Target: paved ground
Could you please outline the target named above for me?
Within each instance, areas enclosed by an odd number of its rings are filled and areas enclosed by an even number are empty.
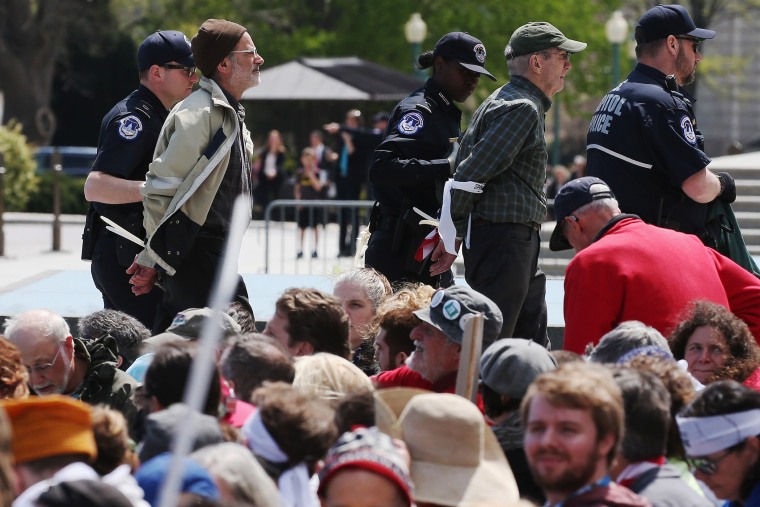
[[[84,217],[68,215],[61,217],[60,251],[53,251],[53,228],[51,215],[6,213],[4,228],[4,255],[0,257],[0,316],[9,316],[28,309],[46,307],[70,317],[85,315],[102,307],[102,301],[91,280],[88,263],[80,259],[81,241]],[[266,271],[266,256],[267,232],[263,222],[253,222],[247,231],[243,241],[239,263],[239,272],[243,274],[251,294],[251,301],[258,320],[267,320],[272,313],[274,301],[285,288],[296,286],[308,286],[330,291],[332,276],[353,266],[353,258],[337,258],[337,225],[330,224],[320,238],[317,260],[310,258],[312,234],[308,233],[305,259],[296,260],[297,244],[297,230],[293,224],[273,225],[269,232],[269,267]],[[562,280],[550,280],[547,289],[550,327],[562,327]]]

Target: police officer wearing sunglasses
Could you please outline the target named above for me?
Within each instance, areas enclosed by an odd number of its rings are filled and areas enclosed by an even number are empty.
[[[162,293],[158,288],[139,298],[133,295],[126,270],[142,247],[109,231],[100,216],[107,217],[139,238],[144,238],[142,198],[138,189],[143,183],[163,124],[171,107],[191,93],[193,86],[198,80],[189,40],[183,33],[176,31],[158,31],[148,36],[138,48],[137,59],[140,83],[137,89],[114,106],[102,120],[96,159],[84,187],[85,197],[90,203],[83,239],[82,259],[92,261],[91,270],[93,281],[103,297],[104,308],[122,311],[135,317],[151,329]]]
[[[716,37],[715,31],[697,27],[683,5],[657,5],[644,13],[635,27],[637,65],[624,82],[617,85],[602,99],[593,116],[587,134],[587,175],[602,178],[616,194],[622,212],[635,214],[648,223],[699,236],[704,243],[714,248],[718,246],[717,239],[707,231],[709,202],[732,203],[737,197],[733,178],[727,173],[710,171],[708,167],[711,161],[704,151],[704,138],[699,130],[693,107],[695,100],[683,87],[694,82],[697,67],[702,59],[702,42]],[[716,248],[725,255],[729,255],[724,249]]]

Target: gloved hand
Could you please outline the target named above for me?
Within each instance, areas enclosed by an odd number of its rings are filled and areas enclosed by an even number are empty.
[[[732,176],[726,172],[716,172],[715,174],[720,181],[721,187],[721,191],[718,198],[727,203],[733,203],[737,198],[735,181]]]
[[[452,150],[447,159],[449,161],[450,169],[450,175],[454,175],[456,168],[456,160],[459,149],[459,141],[452,143]]]

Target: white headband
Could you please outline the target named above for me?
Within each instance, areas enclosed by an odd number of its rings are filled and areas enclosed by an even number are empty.
[[[283,505],[287,507],[311,507],[315,505],[310,491],[308,470],[305,464],[302,462],[286,470],[281,474],[278,480],[278,487]],[[284,463],[288,461],[288,457],[279,447],[266,428],[257,410],[245,423],[242,429],[242,433],[250,450],[255,454],[273,463]]]
[[[676,416],[676,420],[684,447],[688,456],[704,456],[733,446],[752,436],[760,435],[760,408],[746,411],[716,416],[702,417],[684,417]]]

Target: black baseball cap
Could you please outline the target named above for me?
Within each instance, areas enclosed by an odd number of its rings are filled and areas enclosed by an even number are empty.
[[[682,6],[677,4],[665,5],[660,4],[650,9],[641,16],[635,28],[635,38],[637,45],[665,38],[671,35],[686,35],[701,39],[713,39],[717,32],[710,30],[697,28],[687,10]]]
[[[480,40],[472,36],[465,32],[452,32],[445,35],[437,42],[433,51],[435,56],[441,56],[454,59],[464,67],[469,70],[485,75],[496,82],[496,78],[485,69],[486,51],[485,47]]]
[[[182,32],[171,30],[166,31],[158,31],[148,36],[139,46],[137,56],[138,70],[141,71],[148,69],[153,65],[163,65],[170,62],[174,62],[191,67],[195,65],[189,39]]]
[[[579,208],[596,200],[615,197],[608,185],[602,180],[595,177],[587,176],[572,180],[561,187],[554,201],[554,212],[557,222],[550,239],[550,250],[555,251],[566,250],[572,248],[562,231],[562,225],[565,219]]]
[[[582,51],[587,47],[587,43],[569,39],[558,29],[548,22],[529,22],[517,28],[512,34],[505,50],[505,56],[507,60],[520,56],[532,54],[546,49],[555,48],[572,53],[577,53]]]

